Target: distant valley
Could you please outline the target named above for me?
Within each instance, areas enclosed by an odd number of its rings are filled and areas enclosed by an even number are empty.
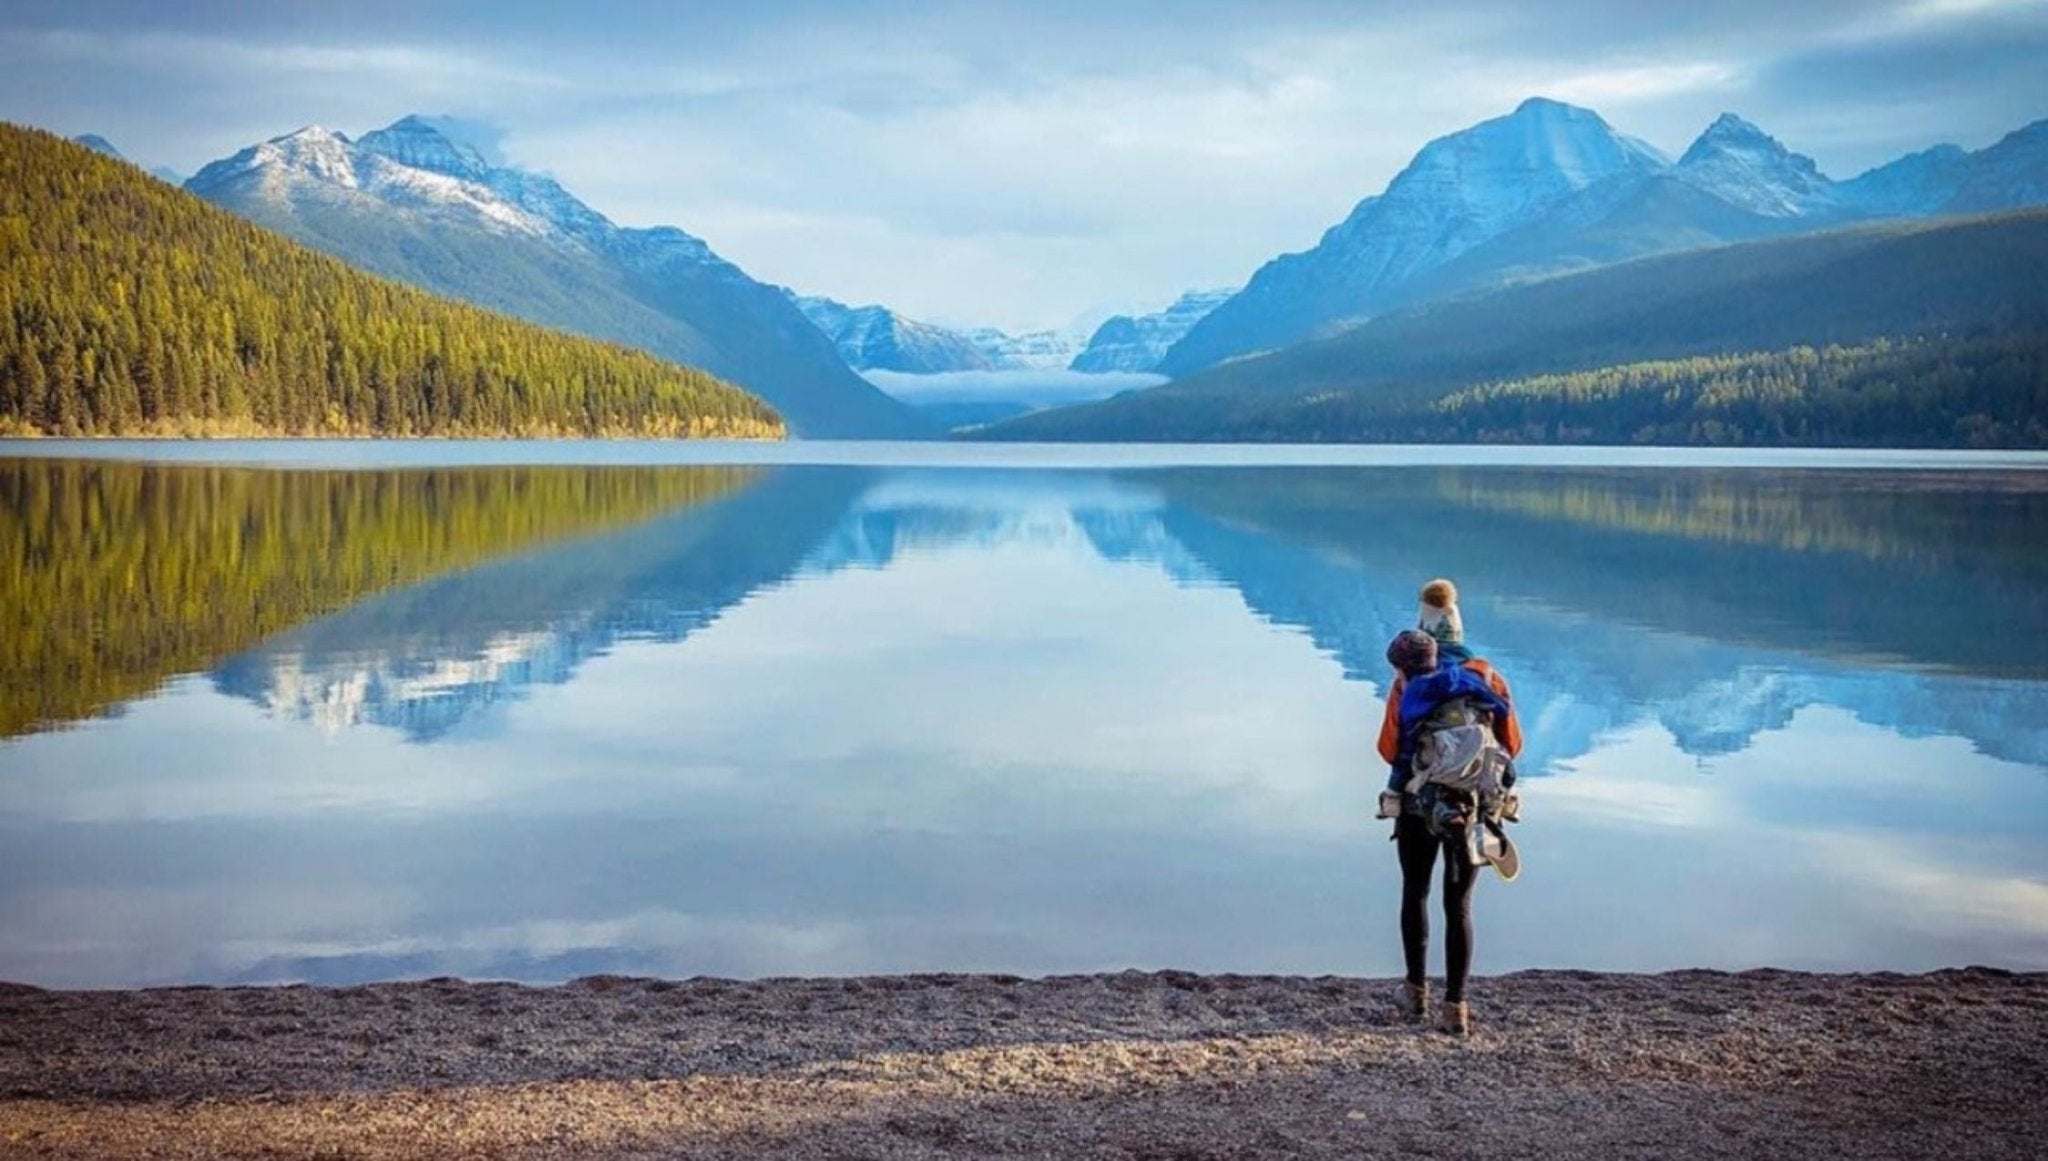
[[[1974,220],[1970,216],[2048,205],[2048,122],[2037,122],[1976,153],[1938,146],[1837,183],[1754,125],[1724,114],[1675,163],[1583,108],[1531,99],[1511,114],[1430,143],[1382,194],[1365,200],[1311,251],[1279,257],[1191,327],[1158,363],[1173,383],[1089,405],[1021,417],[978,434],[1000,439],[1882,443],[1999,446],[2048,445],[2048,300],[2041,283],[2040,213]],[[1834,344],[1875,344],[1837,358],[1812,350]]]
[[[1900,222],[1658,256],[1410,307],[1322,340],[1228,363],[1162,387],[1000,424],[986,433],[994,438],[1452,442],[1472,441],[1957,446],[2048,446],[2048,209],[1998,215]]]
[[[1840,182],[1738,115],[1721,115],[1675,160],[1578,106],[1532,97],[1510,113],[1427,143],[1381,193],[1365,198],[1310,249],[1268,261],[1242,287],[1191,290],[1157,312],[1116,315],[1093,326],[1026,332],[941,324],[757,281],[682,228],[622,228],[544,175],[491,163],[433,119],[413,116],[356,138],[308,127],[204,166],[184,188],[366,270],[532,321],[623,344],[711,372],[767,399],[799,436],[896,439],[963,429],[993,439],[1908,443],[1992,446],[2043,445],[2044,299],[2035,273],[2041,219],[2022,211],[2048,204],[2048,121],[2035,122],[1976,152],[1939,144]],[[119,157],[111,142],[87,136],[87,147]]]

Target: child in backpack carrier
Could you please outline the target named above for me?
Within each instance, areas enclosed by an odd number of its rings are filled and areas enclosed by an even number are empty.
[[[1379,818],[1396,817],[1405,809],[1420,816],[1432,834],[1471,836],[1477,858],[1480,821],[1497,825],[1503,817],[1513,820],[1516,810],[1515,797],[1507,793],[1517,777],[1508,753],[1495,737],[1495,723],[1509,719],[1511,706],[1480,674],[1460,663],[1439,664],[1439,643],[1431,633],[1406,629],[1389,644],[1387,658],[1403,676],[1397,713],[1399,743],[1380,802]]]

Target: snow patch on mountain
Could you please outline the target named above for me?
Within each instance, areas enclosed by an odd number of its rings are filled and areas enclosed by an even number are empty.
[[[1428,143],[1380,195],[1364,199],[1310,251],[1280,256],[1256,272],[1245,289],[1196,323],[1159,363],[1159,369],[1176,376],[1240,355],[1301,341],[1326,328],[1357,320],[1399,304],[1416,279],[1503,235],[1544,218],[1580,191],[1666,170],[1670,161],[1651,146],[1619,133],[1591,110],[1533,97],[1511,113]]]
[[[204,167],[186,186],[199,194],[236,182],[252,183],[285,200],[343,190],[359,192],[392,206],[427,212],[448,212],[497,230],[549,238],[621,259],[631,268],[654,274],[676,263],[727,266],[704,241],[674,227],[622,228],[569,193],[552,176],[489,164],[477,149],[451,139],[425,119],[413,114],[355,140],[315,125],[250,148]]]
[[[1379,197],[1364,200],[1345,221],[1327,233],[1318,249],[1335,249],[1331,258],[1365,277],[1366,288],[1390,284],[1435,266],[1544,213],[1571,194],[1622,173],[1648,173],[1665,167],[1666,158],[1647,144],[1619,134],[1593,111],[1534,97],[1509,114],[1428,143]]]
[[[1093,373],[1154,371],[1165,352],[1203,318],[1238,291],[1236,287],[1188,291],[1163,310],[1145,315],[1116,315],[1104,321],[1091,336],[1086,347],[1071,361],[1070,370]]]
[[[1763,130],[1732,113],[1723,113],[1693,144],[1681,158],[1673,172],[1681,180],[1734,206],[1765,217],[1794,218],[1829,214],[1840,209],[1843,201],[1833,182],[1820,172],[1811,158],[1790,151]]]
[[[1012,334],[990,326],[965,331],[966,337],[985,353],[996,369],[1053,371],[1066,369],[1086,345],[1090,333],[1077,328],[1035,331]]]
[[[418,168],[350,141],[345,135],[314,125],[243,150],[229,158],[206,165],[186,183],[186,188],[203,196],[230,185],[247,183],[284,200],[336,191],[354,191],[394,207],[453,212],[500,231],[544,236],[556,230],[552,223],[513,204],[483,184],[441,172]]]
[[[875,371],[925,375],[947,372],[994,370],[995,366],[986,353],[964,335],[936,325],[913,320],[879,305],[851,306],[823,296],[804,296],[785,290],[797,307],[832,340],[847,364],[860,372]]]
[[[484,182],[492,169],[476,150],[453,140],[417,115],[409,115],[386,127],[364,134],[357,143],[359,147],[390,158],[404,165],[470,181]]]
[[[516,169],[499,168],[488,171],[484,180],[486,186],[514,206],[551,224],[570,237],[599,247],[616,240],[623,231],[603,215],[570,194],[551,177]]]

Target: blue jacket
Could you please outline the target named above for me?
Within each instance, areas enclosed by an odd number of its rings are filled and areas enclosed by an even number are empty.
[[[1406,679],[1399,704],[1399,750],[1389,775],[1388,788],[1398,790],[1403,788],[1409,776],[1422,725],[1438,708],[1457,698],[1470,698],[1482,708],[1503,719],[1511,713],[1510,706],[1480,674],[1462,665],[1441,665],[1429,673]]]

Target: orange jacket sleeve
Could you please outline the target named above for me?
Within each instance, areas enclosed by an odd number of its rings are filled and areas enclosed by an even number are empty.
[[[1505,677],[1484,660],[1475,658],[1466,665],[1483,676],[1491,689],[1509,704],[1509,714],[1495,723],[1496,737],[1511,756],[1518,756],[1523,744],[1521,728],[1513,707],[1511,690]],[[1390,766],[1399,756],[1399,705],[1406,678],[1397,676],[1388,692],[1378,742],[1378,752]]]
[[[1397,676],[1389,689],[1386,700],[1382,723],[1378,738],[1378,750],[1383,759],[1390,765],[1395,762],[1399,754],[1399,732],[1398,707],[1405,684],[1405,678]]]
[[[1511,757],[1518,756],[1523,744],[1521,729],[1513,705],[1512,696],[1507,679],[1489,665],[1485,669],[1485,676],[1489,685],[1509,706],[1509,712],[1504,719],[1495,723],[1495,735]]]

